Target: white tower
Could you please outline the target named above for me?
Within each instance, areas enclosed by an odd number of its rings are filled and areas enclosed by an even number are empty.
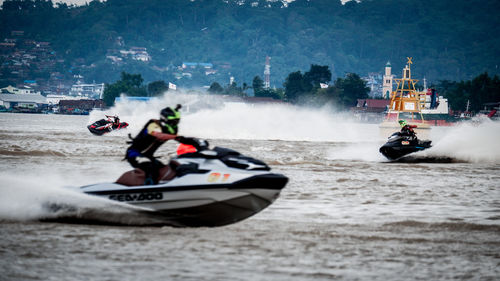
[[[384,99],[389,99],[393,88],[393,79],[394,75],[391,74],[391,65],[388,61],[385,67],[385,73],[383,77],[383,81],[382,96]]]
[[[264,73],[264,87],[265,89],[269,89],[270,87],[270,57],[268,56],[266,56],[266,61]]]

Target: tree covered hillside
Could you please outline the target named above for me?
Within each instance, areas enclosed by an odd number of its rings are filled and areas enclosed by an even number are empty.
[[[173,80],[175,72],[172,68],[186,62],[213,63],[218,69],[217,75],[184,77],[178,81],[180,85],[207,85],[214,81],[225,82],[232,75],[237,81],[250,83],[256,75],[262,76],[266,56],[271,56],[271,85],[282,87],[286,77],[290,72],[307,70],[313,64],[329,66],[333,78],[344,77],[346,73],[357,73],[362,76],[370,72],[382,72],[386,62],[390,61],[397,76],[406,62],[407,55],[413,57],[413,75],[420,78],[426,77],[429,81],[470,79],[482,73],[498,74],[500,37],[500,0],[366,0],[359,3],[352,1],[344,5],[335,0],[296,0],[285,7],[282,2],[230,0],[108,0],[104,2],[92,1],[87,6],[76,7],[39,0],[6,0],[0,11],[0,37],[9,38],[12,30],[23,30],[26,37],[50,42],[75,73],[81,72],[88,80],[107,82],[118,80],[121,72],[141,73],[146,81]],[[134,46],[145,47],[151,56],[151,61],[116,64],[111,64],[106,58],[112,51]]]

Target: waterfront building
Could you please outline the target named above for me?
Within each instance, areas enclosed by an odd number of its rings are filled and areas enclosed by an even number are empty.
[[[388,61],[385,67],[385,72],[383,77],[382,92],[382,97],[385,99],[389,99],[393,89],[393,80],[394,76],[391,72],[391,65]]]
[[[72,85],[71,89],[69,93],[70,95],[75,96],[87,97],[90,98],[101,99],[104,91],[104,83],[97,84],[93,83],[94,84],[88,84],[78,83],[73,85]]]
[[[391,100],[385,99],[358,99],[356,107],[352,107],[351,111],[357,120],[362,122],[371,123],[379,123],[383,121],[384,115],[387,110]]]
[[[362,77],[362,79],[366,82],[366,86],[370,88],[369,96],[375,98],[383,98],[382,85],[382,81],[383,77],[380,73],[372,72],[373,73],[368,73],[368,77]]]
[[[32,87],[28,86],[14,87],[9,85],[8,87],[1,88],[0,91],[3,94],[40,94],[40,92],[35,91]]]
[[[103,100],[78,99],[80,100],[60,100],[58,109],[60,114],[68,114],[87,115],[94,109],[101,109],[105,107]]]
[[[21,109],[34,110],[40,109],[47,106],[48,104],[45,97],[38,93],[36,94],[12,94],[0,94],[0,106],[2,106],[6,109],[11,110]]]
[[[89,98],[78,96],[71,96],[59,94],[49,94],[46,96],[47,102],[50,105],[58,105],[61,100],[81,100],[83,99],[87,100]]]

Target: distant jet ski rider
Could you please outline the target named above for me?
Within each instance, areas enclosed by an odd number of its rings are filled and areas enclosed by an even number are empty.
[[[412,129],[417,128],[417,125],[412,125],[408,124],[405,120],[399,120],[399,123],[401,127],[401,132],[400,130],[401,135],[408,136],[415,138],[417,138],[416,135],[415,131]]]
[[[112,122],[112,127],[114,128],[118,128],[120,124],[120,120],[118,116],[111,116],[107,115],[105,116],[109,119],[106,121],[111,122]],[[113,120],[111,119],[112,117],[113,119]]]
[[[165,166],[153,156],[157,149],[168,140],[177,139],[178,125],[180,121],[180,111],[181,105],[178,104],[175,108],[167,107],[161,110],[160,115],[160,119],[152,119],[147,122],[135,138],[132,139],[131,144],[127,149],[125,157],[132,167],[142,169],[146,174],[146,179],[145,184],[157,184],[160,168]],[[140,163],[137,159],[142,157],[149,159],[149,161]]]

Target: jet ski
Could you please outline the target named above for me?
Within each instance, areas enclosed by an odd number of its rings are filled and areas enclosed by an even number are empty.
[[[159,169],[158,184],[145,185],[145,174],[140,168],[125,173],[114,183],[103,183],[83,186],[79,189],[84,193],[122,202],[141,208],[144,212],[157,218],[162,218],[166,225],[181,227],[208,227],[221,226],[237,222],[247,218],[261,211],[275,201],[288,181],[287,177],[281,174],[272,173],[270,167],[261,161],[241,154],[231,149],[220,147],[208,148],[208,141],[195,139],[207,145],[197,146],[197,151],[183,154],[171,159],[170,164]]]
[[[431,140],[420,140],[415,136],[403,134],[400,132],[395,132],[389,137],[387,142],[381,147],[380,146],[379,152],[383,154],[387,158],[390,160],[395,160],[414,152],[421,151],[431,147]]]
[[[92,134],[101,136],[102,135],[110,132],[116,130],[122,129],[128,127],[129,124],[125,122],[114,122],[114,121],[110,119],[110,117],[117,118],[119,117],[114,116],[105,116],[109,118],[107,119],[101,119],[87,126],[88,129]]]

